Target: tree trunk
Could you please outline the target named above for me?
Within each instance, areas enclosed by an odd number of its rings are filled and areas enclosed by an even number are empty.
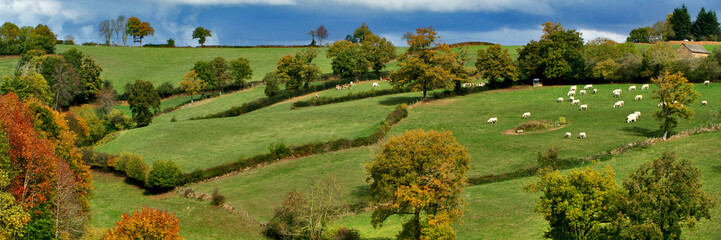
[[[420,238],[421,234],[420,221],[420,210],[416,210],[415,212],[414,219],[415,225],[416,237]]]

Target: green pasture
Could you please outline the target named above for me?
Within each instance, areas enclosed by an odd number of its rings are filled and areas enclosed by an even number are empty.
[[[640,90],[641,85],[637,85],[638,91],[627,91],[629,84],[595,85],[599,93],[575,97],[588,106],[588,111],[579,111],[579,106],[570,104],[567,100],[557,104],[556,99],[560,97],[567,99],[568,86],[529,88],[513,91],[507,89],[481,93],[435,101],[415,106],[409,111],[409,116],[391,130],[390,135],[400,134],[405,131],[419,128],[452,131],[459,142],[467,148],[471,157],[471,176],[501,173],[534,166],[538,152],[544,152],[551,147],[557,147],[561,157],[586,157],[627,143],[641,140],[662,134],[657,131],[659,122],[651,117],[653,112],[658,110],[658,100],[652,99],[652,90]],[[689,107],[697,113],[690,121],[680,119],[678,129],[682,130],[706,125],[712,113],[718,113],[721,109],[721,102],[717,102],[721,97],[721,85],[703,86],[699,84],[693,87],[702,95],[697,102]],[[542,132],[531,132],[520,135],[508,135],[503,132],[516,127],[523,122],[538,120],[546,120],[555,121],[560,117],[565,117],[569,123],[558,130]],[[642,116],[637,123],[625,123],[626,116],[635,111],[641,111]],[[615,89],[623,89],[622,98],[614,98],[611,92]],[[622,99],[626,103],[624,108],[612,108],[614,103]],[[498,124],[486,124],[487,120],[493,117],[498,117]],[[577,139],[579,132],[586,132],[588,139]],[[521,115],[525,112],[531,112],[531,118],[522,120]],[[709,100],[709,105],[705,107],[700,106],[700,100]],[[564,132],[571,132],[574,136],[569,139],[564,138]],[[634,101],[634,97],[639,94],[644,96],[642,101]]]
[[[182,197],[173,192],[159,195],[148,195],[145,191],[124,181],[124,177],[115,176],[113,173],[93,172],[93,180],[94,192],[91,200],[92,214],[91,225],[96,228],[108,229],[113,227],[123,213],[130,213],[144,206],[174,213],[179,220],[181,228],[180,234],[187,239],[264,239],[260,232],[262,228],[257,222],[230,213],[220,208],[212,206],[207,201],[203,202]]]
[[[152,124],[170,123],[171,119],[174,117],[179,121],[187,120],[193,117],[225,111],[235,106],[239,106],[243,103],[252,101],[260,98],[265,97],[265,86],[260,86],[252,88],[225,94],[215,97],[196,102],[192,104],[186,105],[181,108],[154,118]],[[185,97],[186,101],[190,98],[189,97]]]
[[[470,186],[466,188],[467,208],[461,224],[456,224],[454,227],[459,239],[542,239],[543,232],[547,230],[548,223],[539,215],[533,211],[537,199],[539,195],[525,192],[523,188],[528,182],[536,181],[536,176],[519,179],[477,186]],[[721,132],[711,133],[687,137],[658,144],[647,149],[631,151],[617,156],[607,162],[590,166],[599,170],[608,164],[612,167],[616,174],[616,179],[619,184],[643,163],[659,157],[663,151],[674,151],[682,158],[690,160],[693,164],[701,170],[703,189],[716,198],[721,197],[721,165],[718,161],[721,156],[721,148],[715,147],[721,145]],[[399,217],[386,222],[382,228],[374,229],[370,223],[370,212],[343,218],[339,224],[348,226],[359,230],[364,238],[383,238],[392,239],[401,229],[401,222]],[[712,220],[701,220],[694,229],[685,229],[683,239],[714,239],[721,234],[721,205],[717,205],[712,211]],[[564,173],[568,173],[572,170],[565,170]]]
[[[61,53],[73,47],[85,53],[90,54],[103,69],[102,78],[113,82],[117,91],[121,93],[125,91],[124,87],[127,83],[131,83],[138,79],[151,81],[156,87],[165,82],[172,82],[176,87],[182,79],[183,75],[189,71],[197,61],[202,60],[209,61],[220,56],[229,61],[238,57],[244,57],[248,59],[254,72],[251,81],[260,81],[266,73],[275,69],[279,58],[284,55],[291,54],[301,50],[301,48],[151,48],[129,47],[85,46],[58,45],[55,50]],[[315,61],[324,73],[332,72],[329,58],[324,57],[326,48],[317,48],[321,51]]]
[[[129,130],[119,133],[116,139],[98,148],[97,151],[112,153],[120,153],[124,151],[140,154],[149,165],[158,160],[174,160],[185,172],[212,167],[222,164],[236,161],[241,157],[248,157],[269,152],[268,148],[271,144],[282,143],[289,145],[297,145],[320,141],[325,141],[343,138],[351,139],[370,135],[392,110],[396,105],[418,99],[420,93],[408,93],[404,94],[384,96],[349,102],[290,110],[292,100],[236,117],[187,121],[169,122],[175,112],[168,113],[158,118],[157,123],[146,127]]]

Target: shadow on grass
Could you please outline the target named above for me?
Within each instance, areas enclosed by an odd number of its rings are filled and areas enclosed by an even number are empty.
[[[718,166],[712,166],[712,168],[715,172],[720,173],[721,173],[721,165],[716,165]]]
[[[635,126],[631,127],[624,127],[619,130],[621,130],[635,135],[636,136],[641,136],[649,138],[652,137],[656,137],[661,136],[662,132],[658,129],[650,129]]]
[[[114,176],[126,178],[122,181],[126,184],[131,185],[140,189],[144,190],[143,193],[144,196],[149,196],[162,194],[167,193],[173,190],[173,188],[165,188],[149,189],[145,188],[145,186],[143,182],[124,176],[124,175],[117,172],[113,172]]]
[[[415,101],[418,101],[422,99],[422,97],[390,97],[379,102],[380,105],[389,106],[393,106],[398,105],[404,103],[409,104]]]

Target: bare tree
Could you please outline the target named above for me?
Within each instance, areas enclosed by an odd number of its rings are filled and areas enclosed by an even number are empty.
[[[114,30],[118,44],[119,45],[120,45],[120,41],[119,37],[122,36],[123,45],[126,45],[127,38],[126,29],[127,24],[126,17],[124,16],[118,16],[118,17],[114,22],[115,25]]]
[[[77,239],[84,233],[89,219],[89,214],[84,210],[82,205],[78,200],[79,194],[77,190],[78,184],[67,164],[64,160],[59,159],[56,174],[56,195],[53,201],[55,208],[55,237],[59,239]]]
[[[58,64],[53,67],[52,78],[55,80],[51,87],[52,92],[53,91],[55,103],[54,108],[55,110],[59,110],[61,107],[69,105],[73,99],[79,88],[77,71],[71,67],[66,64]]]
[[[101,37],[105,39],[105,43],[110,46],[110,42],[112,35],[113,29],[111,21],[112,20],[105,20],[101,21],[98,28],[99,28],[99,33]]]

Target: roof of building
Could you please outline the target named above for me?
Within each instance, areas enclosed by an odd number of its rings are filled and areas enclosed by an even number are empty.
[[[710,52],[702,46],[700,45],[689,44],[683,43],[681,44],[686,47],[688,49],[693,53],[697,53],[710,54]]]

